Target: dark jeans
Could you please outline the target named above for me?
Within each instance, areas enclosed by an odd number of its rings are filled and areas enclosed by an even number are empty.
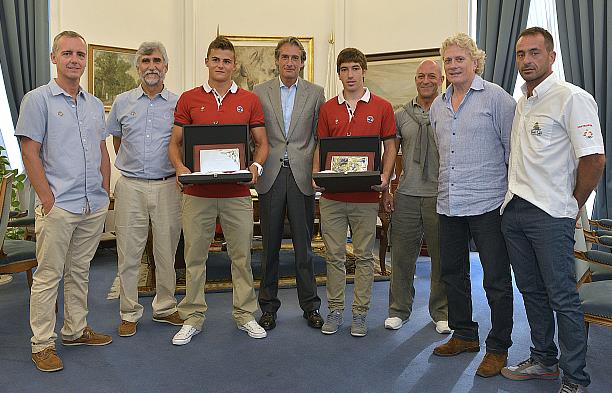
[[[530,327],[532,340],[531,357],[535,360],[549,366],[557,363],[558,350],[554,342],[555,328],[554,310],[557,318],[559,343],[561,350],[559,365],[564,372],[565,377],[575,383],[586,386],[590,383],[589,375],[585,372],[587,343],[583,314],[581,310],[581,303],[576,288],[575,263],[573,253],[575,225],[575,220],[570,218],[553,218],[542,210],[525,200],[515,197],[505,209],[502,221],[502,231],[505,236],[517,286],[523,296],[525,308]]]
[[[505,353],[512,344],[511,337],[513,322],[513,294],[509,260],[504,239],[501,232],[501,219],[498,208],[490,212],[474,216],[452,217],[440,215],[440,242],[442,279],[445,283],[448,301],[449,326],[454,330],[453,336],[465,340],[479,340],[478,323],[472,320],[472,308],[469,253],[468,244],[471,234],[478,249],[484,275],[483,284],[491,312],[491,329],[486,340],[486,351],[494,353]]]

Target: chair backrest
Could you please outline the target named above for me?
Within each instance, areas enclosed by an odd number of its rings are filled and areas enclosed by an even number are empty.
[[[17,192],[20,204],[20,208],[21,212],[27,212],[26,218],[35,218],[35,212],[34,210],[36,202],[36,194],[34,189],[30,182],[28,177],[26,176],[23,184],[23,188]]]
[[[583,260],[578,258],[574,258],[575,260],[575,275],[576,281],[578,285],[581,285],[583,281],[589,277],[591,272],[589,267],[589,263]]]
[[[30,218],[34,218],[35,216],[35,209],[36,195],[35,190],[31,183],[27,179],[27,184],[29,188],[29,195],[28,206],[27,213],[28,211],[27,217]]]
[[[0,183],[0,250],[4,242],[5,237],[10,213],[10,205],[13,174],[5,174]]]

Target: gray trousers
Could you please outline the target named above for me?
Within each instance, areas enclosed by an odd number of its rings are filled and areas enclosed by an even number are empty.
[[[392,215],[391,228],[392,258],[392,271],[389,289],[389,316],[407,320],[411,314],[415,291],[413,284],[416,264],[420,251],[423,237],[425,237],[431,261],[429,312],[433,322],[448,320],[448,303],[445,288],[441,279],[439,237],[439,218],[436,212],[436,197],[421,197],[411,196],[395,193],[394,201],[395,205],[395,210]]]
[[[259,195],[260,203],[260,220],[264,246],[262,266],[262,276],[258,298],[262,312],[277,312],[281,304],[278,298],[279,266],[279,253],[282,241],[285,215],[287,215],[290,223],[295,259],[295,267],[297,290],[300,307],[307,312],[319,309],[321,301],[317,294],[317,288],[314,273],[311,245],[314,221],[315,199],[314,195],[303,195],[296,183],[290,168],[282,167],[272,187],[268,192]]]

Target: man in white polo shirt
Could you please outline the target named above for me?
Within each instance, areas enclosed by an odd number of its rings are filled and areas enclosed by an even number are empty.
[[[569,83],[557,80],[551,69],[557,55],[553,50],[553,39],[549,32],[539,27],[532,27],[520,33],[516,46],[516,59],[520,74],[526,82],[522,88],[524,96],[518,102],[513,123],[508,181],[509,185],[502,209],[502,228],[518,288],[522,294],[531,331],[532,344],[530,357],[517,365],[504,368],[501,374],[512,380],[541,379],[556,379],[559,375],[559,365],[563,372],[563,382],[559,392],[585,392],[590,379],[585,370],[587,341],[580,301],[576,288],[573,252],[575,222],[579,211],[598,182],[605,164],[604,149],[596,103],[589,93]],[[559,360],[557,347],[554,342],[555,318],[556,311],[559,343],[562,351]]]

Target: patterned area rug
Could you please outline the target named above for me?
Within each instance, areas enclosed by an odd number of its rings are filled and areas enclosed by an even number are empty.
[[[213,292],[230,291],[232,287],[230,268],[230,259],[221,246],[215,246],[210,249],[207,265],[207,275],[206,292]],[[279,259],[280,259],[279,273],[280,277],[279,282],[279,288],[291,288],[296,286],[292,242],[282,243]],[[326,285],[325,247],[321,241],[313,241],[312,245],[314,254],[313,261],[317,285]],[[255,280],[255,287],[259,289],[259,280],[261,276],[261,261],[263,248],[260,241],[255,241],[253,245],[252,258],[252,267]],[[352,244],[347,244],[347,283],[352,283],[354,279],[354,260]],[[143,255],[139,276],[139,287],[145,287],[149,273],[147,256]],[[177,294],[185,294],[185,269],[177,269]],[[116,277],[107,295],[107,299],[117,299],[119,295],[120,282],[118,277]],[[375,281],[384,281],[389,279],[389,275],[381,275],[379,260],[375,254]],[[155,289],[139,290],[139,296],[155,296]],[[387,253],[386,270],[390,273],[390,263],[389,259],[390,253]]]

